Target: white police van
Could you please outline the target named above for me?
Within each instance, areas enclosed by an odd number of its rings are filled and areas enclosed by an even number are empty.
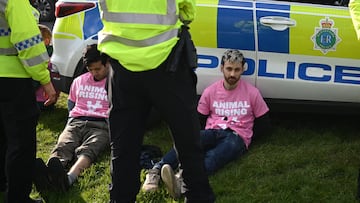
[[[219,67],[222,53],[229,48],[242,50],[247,60],[247,68],[242,78],[250,82],[260,89],[263,96],[270,103],[270,108],[280,110],[283,104],[297,103],[296,110],[301,111],[306,111],[310,104],[321,104],[316,106],[331,107],[327,110],[335,111],[333,104],[342,111],[342,106],[350,106],[352,111],[360,106],[360,44],[357,40],[348,9],[346,1],[325,0],[327,1],[316,0],[311,3],[300,0],[296,2],[265,0],[197,0],[197,13],[195,21],[191,23],[191,33],[198,51],[198,91],[200,95],[204,88],[222,77]],[[85,46],[97,42],[97,33],[103,26],[100,19],[97,0],[59,0],[56,5],[56,19],[53,30],[53,38],[54,52],[51,58],[52,68],[60,75],[54,83],[62,92],[68,92],[71,83],[74,78],[85,71],[82,66],[81,55]]]

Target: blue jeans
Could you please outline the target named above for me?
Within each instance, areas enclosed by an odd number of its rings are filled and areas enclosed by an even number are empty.
[[[231,161],[235,160],[242,155],[247,151],[246,146],[242,138],[233,131],[232,130],[212,129],[204,130],[200,131],[201,144],[205,152],[205,158],[204,162],[206,172],[209,176],[215,172]],[[159,162],[155,164],[154,168],[160,169],[165,164],[169,164],[174,170],[178,167],[179,163],[175,149],[173,148],[166,154],[164,156]]]

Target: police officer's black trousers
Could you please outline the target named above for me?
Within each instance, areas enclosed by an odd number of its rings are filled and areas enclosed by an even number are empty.
[[[36,128],[39,112],[36,105],[35,94],[31,79],[20,79],[0,78],[0,164],[0,189],[6,189],[5,194],[5,203],[27,203],[32,202],[29,196],[32,185],[32,177],[34,164],[36,153]]]
[[[183,67],[179,67],[176,72],[170,73],[166,71],[166,61],[159,67],[153,70],[142,72],[132,72],[127,70],[119,64],[115,59],[111,62],[114,72],[112,80],[112,102],[113,106],[110,113],[110,128],[112,159],[112,185],[110,188],[110,194],[111,202],[124,203],[134,202],[140,187],[140,170],[139,161],[141,146],[145,129],[145,121],[152,106],[157,110],[169,126],[171,131],[174,142],[183,171],[183,177],[189,191],[185,194],[189,203],[194,202],[198,203],[214,201],[214,195],[210,186],[204,170],[204,159],[199,137],[200,128],[196,108],[197,108],[196,89],[196,74],[189,68]],[[185,64],[182,59],[179,64]]]

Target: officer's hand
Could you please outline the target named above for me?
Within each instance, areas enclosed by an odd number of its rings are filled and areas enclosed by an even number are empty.
[[[183,2],[179,4],[179,17],[182,22],[187,25],[191,23],[194,19],[195,13],[195,5],[191,2]]]
[[[46,95],[47,100],[44,103],[45,107],[46,106],[50,105],[56,102],[58,97],[58,96],[51,82],[48,83],[43,85],[44,90]]]

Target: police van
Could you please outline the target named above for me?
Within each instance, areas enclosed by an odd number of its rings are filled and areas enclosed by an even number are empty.
[[[328,111],[335,111],[335,107],[350,106],[352,111],[360,106],[360,43],[357,39],[348,9],[348,1],[326,0],[320,0],[310,1],[306,0],[290,1],[256,0],[197,0],[197,12],[195,20],[190,24],[192,37],[197,48],[198,54],[198,67],[196,71],[198,78],[197,90],[200,95],[204,88],[223,77],[219,67],[222,53],[227,49],[239,49],[245,54],[247,66],[242,78],[248,81],[257,87],[273,109],[281,110],[284,104],[294,103],[298,106],[294,110],[305,111],[311,105],[318,107],[328,107]],[[94,0],[59,0],[56,5],[56,19],[53,30],[53,42],[54,50],[51,60],[53,70],[59,74],[54,83],[62,91],[67,93],[73,79],[84,72],[81,58],[82,52],[86,45],[96,43],[98,38],[97,33],[103,26],[100,19],[98,2]]]

